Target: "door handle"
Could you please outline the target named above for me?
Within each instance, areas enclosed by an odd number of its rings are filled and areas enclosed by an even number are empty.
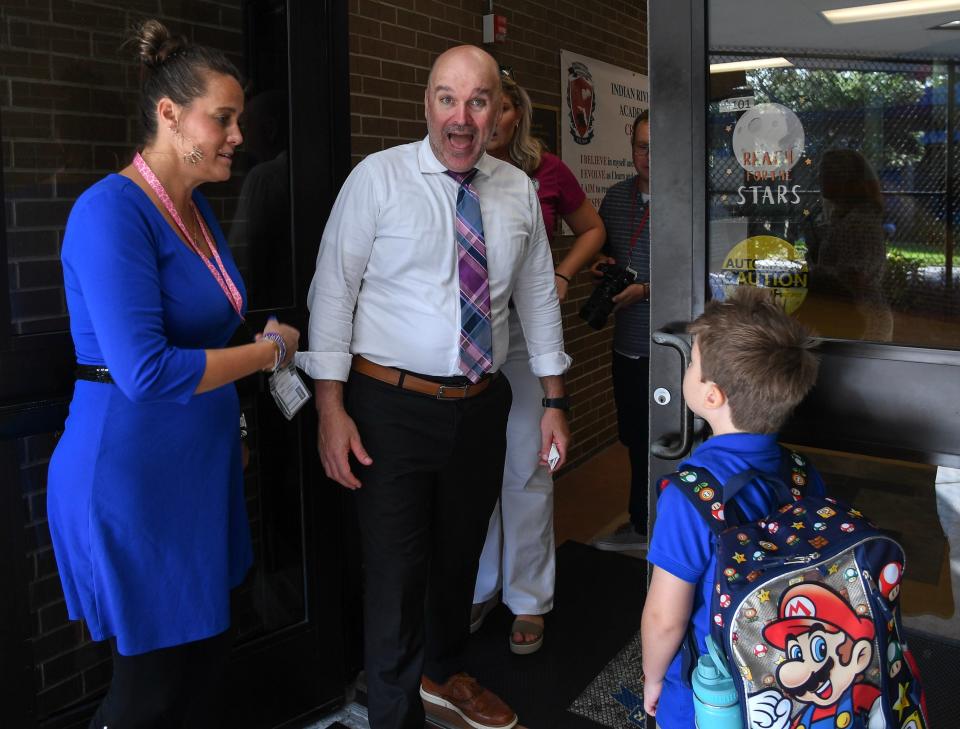
[[[689,453],[692,446],[694,420],[693,413],[686,407],[682,391],[682,376],[679,391],[679,403],[681,410],[681,422],[679,442],[670,434],[666,434],[657,439],[651,446],[651,453],[658,458],[665,460],[676,460]],[[689,366],[691,357],[691,345],[681,336],[663,331],[655,331],[652,335],[652,341],[658,345],[671,347],[677,351],[680,357],[684,373]]]

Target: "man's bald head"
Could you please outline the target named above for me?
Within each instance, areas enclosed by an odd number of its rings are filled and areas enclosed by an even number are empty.
[[[483,70],[489,75],[491,87],[495,87],[498,93],[500,89],[499,65],[492,55],[477,46],[467,45],[461,45],[449,49],[440,54],[433,62],[428,78],[427,87],[428,92],[433,86],[435,75],[438,69],[442,70],[445,64],[453,62],[458,63],[462,62]]]
[[[493,133],[501,112],[501,91],[498,65],[494,58],[480,48],[466,45],[451,48],[436,58],[430,73],[424,99],[430,145],[435,155],[449,170],[465,172],[474,167],[484,152],[486,145]]]

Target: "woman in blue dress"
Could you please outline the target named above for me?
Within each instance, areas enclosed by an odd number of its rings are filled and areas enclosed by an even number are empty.
[[[250,345],[226,347],[246,311],[244,286],[210,206],[196,188],[200,183],[229,180],[234,152],[243,139],[238,124],[244,99],[237,70],[222,53],[174,37],[157,21],[146,21],[136,34],[142,81],[139,115],[144,129],[143,146],[130,166],[97,182],[77,199],[68,220],[62,252],[66,296],[78,364],[78,378],[65,429],[50,464],[48,487],[49,524],[70,618],[83,620],[93,640],[110,640],[114,659],[114,680],[90,727],[215,727],[214,687],[229,654],[230,590],[243,580],[253,558],[244,503],[236,379],[290,362],[297,347],[298,331],[272,320]]]

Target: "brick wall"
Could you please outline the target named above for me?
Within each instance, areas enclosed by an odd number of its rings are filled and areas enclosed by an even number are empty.
[[[9,281],[13,332],[23,334],[65,330],[68,326],[58,251],[66,218],[76,196],[97,179],[126,165],[139,134],[134,118],[137,76],[128,52],[119,50],[125,29],[144,17],[159,17],[194,39],[225,50],[238,60],[242,55],[242,18],[239,0],[208,1],[187,3],[156,0],[129,2],[85,2],[78,0],[4,0],[0,13],[0,122],[3,134],[4,191],[8,249],[7,276]]]
[[[425,136],[423,93],[432,58],[448,47],[462,43],[482,45],[482,15],[488,10],[486,0],[350,0],[350,66],[352,149],[354,163],[373,152]],[[563,0],[515,0],[495,3],[495,11],[508,18],[508,40],[486,48],[503,64],[511,67],[517,81],[527,89],[534,103],[561,107],[560,48],[643,73],[647,73],[646,3],[633,0],[596,0],[587,4]],[[585,326],[576,313],[594,286],[588,274],[578,275],[562,308],[567,349],[575,361],[566,379],[574,402],[571,423],[575,440],[570,464],[584,460],[617,438],[615,416],[609,373],[610,327],[598,333]],[[553,245],[557,261],[570,248],[570,238],[558,238]]]

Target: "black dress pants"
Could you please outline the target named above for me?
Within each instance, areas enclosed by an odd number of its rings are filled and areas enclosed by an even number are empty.
[[[648,410],[649,368],[649,357],[632,359],[614,351],[612,355],[612,375],[618,422],[619,440],[628,448],[631,466],[631,484],[629,506],[630,521],[639,533],[647,534],[649,486],[648,468],[649,454],[649,414]]]
[[[115,641],[111,640],[113,659],[113,676],[109,690],[90,723],[90,729],[213,729],[221,726],[223,682],[232,642],[232,630],[210,638],[132,656],[118,654]]]
[[[512,398],[507,378],[500,376],[481,394],[464,400],[441,400],[396,388],[353,371],[346,390],[345,405],[373,462],[368,468],[352,463],[361,486],[356,495],[365,566],[365,654],[369,718],[371,729],[423,729],[424,714],[419,692],[422,673],[440,684],[462,669],[462,653],[469,635],[469,618],[478,565],[490,517],[500,492],[506,443],[506,422]]]

